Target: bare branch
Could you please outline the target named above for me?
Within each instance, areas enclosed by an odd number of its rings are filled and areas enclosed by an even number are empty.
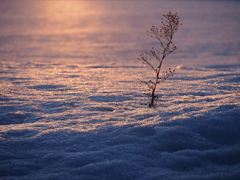
[[[147,93],[150,95],[151,101],[149,104],[150,108],[155,106],[156,100],[158,99],[155,93],[157,86],[160,82],[165,80],[173,76],[174,70],[169,69],[169,70],[162,73],[160,73],[161,71],[162,64],[165,58],[179,48],[172,42],[174,33],[178,30],[178,29],[181,25],[180,21],[178,20],[180,19],[177,13],[173,14],[172,15],[171,10],[168,14],[164,14],[162,19],[161,17],[161,26],[160,28],[153,26],[150,29],[150,31],[146,31],[151,35],[151,38],[157,39],[160,45],[160,47],[162,51],[161,52],[157,52],[154,47],[147,53],[144,55],[145,54],[140,54],[140,58],[137,58],[142,61],[142,63],[147,65],[153,69],[156,74],[155,79],[146,81],[147,80],[141,80],[140,82],[145,84],[148,86],[150,93]],[[159,63],[156,67],[152,64],[152,58],[156,60]]]

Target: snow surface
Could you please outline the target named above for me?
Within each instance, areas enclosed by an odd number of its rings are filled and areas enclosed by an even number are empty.
[[[238,179],[240,174],[240,110],[240,98],[239,83],[240,67],[209,67],[198,69],[189,68],[181,66],[177,68],[177,74],[163,85],[159,90],[160,101],[158,108],[152,109],[140,104],[147,100],[143,94],[145,88],[138,81],[139,73],[144,72],[146,68],[132,67],[70,66],[62,64],[5,63],[1,63],[1,106],[0,113],[1,117],[0,166],[0,176],[6,179],[159,179]]]
[[[130,180],[134,179],[149,180],[237,180],[240,176],[240,58],[239,13],[240,3],[236,1],[137,1],[56,1],[24,0],[20,2],[13,1],[1,1],[0,12],[0,164],[0,180],[26,180],[30,179],[49,180],[88,180],[92,179],[107,180]],[[155,44],[145,32],[151,25],[156,24],[161,16],[169,10],[179,13],[183,24],[176,37],[176,43],[180,49],[165,62],[164,67],[175,68],[176,72],[173,77],[161,84],[157,92],[159,99],[158,108],[151,109],[144,105],[148,100],[144,94],[148,89],[138,81],[143,74],[146,78],[153,75],[137,59],[138,55],[145,52]]]

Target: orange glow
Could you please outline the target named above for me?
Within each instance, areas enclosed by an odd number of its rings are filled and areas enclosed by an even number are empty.
[[[36,51],[36,56],[40,57],[48,54],[49,57],[54,58],[59,58],[64,61],[68,61],[72,58],[75,60],[83,57],[87,57],[96,52],[96,46],[94,38],[90,38],[86,35],[92,35],[89,37],[97,37],[99,32],[102,31],[101,26],[100,16],[97,15],[104,12],[104,7],[100,4],[92,7],[92,2],[84,1],[72,0],[68,1],[64,0],[57,1],[38,1],[34,2],[34,6],[36,10],[33,14],[33,20],[34,24],[31,28],[26,30],[24,33],[34,35],[34,41],[28,44],[30,46],[34,48],[40,46],[45,48],[41,51]]]
[[[59,0],[61,1],[37,1],[38,5],[36,6],[41,7],[37,10],[41,12],[36,13],[38,17],[38,23],[41,22],[41,28],[40,26],[41,32],[42,33],[47,33],[52,32],[53,34],[66,33],[70,33],[79,32],[79,27],[81,27],[81,32],[84,31],[90,31],[89,26],[87,26],[88,22],[94,23],[94,19],[93,21],[90,16],[98,10],[99,6],[93,6],[92,7],[91,2],[83,1],[65,1]],[[41,14],[40,16],[38,15]]]
[[[87,12],[86,6],[87,2],[83,1],[41,1],[41,3],[44,3],[45,7],[45,12],[50,15],[51,15],[51,18],[57,20],[61,20],[71,18],[75,18],[79,16],[84,16]]]

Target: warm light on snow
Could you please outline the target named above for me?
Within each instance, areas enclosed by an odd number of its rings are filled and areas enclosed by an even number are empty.
[[[31,1],[23,0],[19,1],[1,1],[0,12],[0,174],[0,179],[61,179],[66,180],[111,179],[138,179],[187,180],[238,179],[240,175],[240,98],[239,31],[240,3],[235,1],[83,1]],[[161,16],[170,10],[178,13],[183,24],[179,30],[175,41],[179,49],[167,59],[163,68],[170,67],[176,70],[174,76],[160,86],[156,93],[159,97],[158,107],[149,109],[145,104],[148,100],[144,94],[148,90],[140,82],[141,75],[152,76],[137,58],[140,53],[147,51],[155,44],[145,31],[158,22]]]

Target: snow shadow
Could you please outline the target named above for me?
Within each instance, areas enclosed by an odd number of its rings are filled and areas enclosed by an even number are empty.
[[[20,84],[27,83],[32,79],[30,78],[20,78],[6,77],[0,77],[0,79],[9,81],[13,84]],[[9,72],[8,73],[9,75]]]
[[[90,101],[101,102],[122,102],[132,100],[132,99],[131,97],[123,96],[107,95],[102,96],[98,95],[100,96],[91,96],[89,97]]]
[[[6,178],[27,179],[32,179],[36,177],[40,179],[130,179],[191,179],[195,180],[200,179],[237,179],[240,174],[239,170],[240,164],[240,122],[239,120],[240,112],[238,108],[222,107],[223,111],[218,115],[204,114],[202,116],[185,119],[178,119],[174,121],[162,122],[155,125],[134,125],[128,124],[120,126],[109,126],[92,131],[86,132],[81,132],[70,130],[57,130],[51,129],[46,133],[36,136],[38,132],[31,130],[10,130],[1,135],[0,146],[0,177]]]
[[[10,113],[1,114],[0,116],[1,120],[0,121],[0,125],[18,124],[20,124],[24,123],[24,122],[28,117],[32,117],[35,116],[31,113],[21,112],[22,113],[14,112],[8,112]]]
[[[27,88],[31,89],[40,90],[54,91],[57,90],[65,90],[62,88],[68,87],[65,85],[37,85],[35,86],[28,86]]]

